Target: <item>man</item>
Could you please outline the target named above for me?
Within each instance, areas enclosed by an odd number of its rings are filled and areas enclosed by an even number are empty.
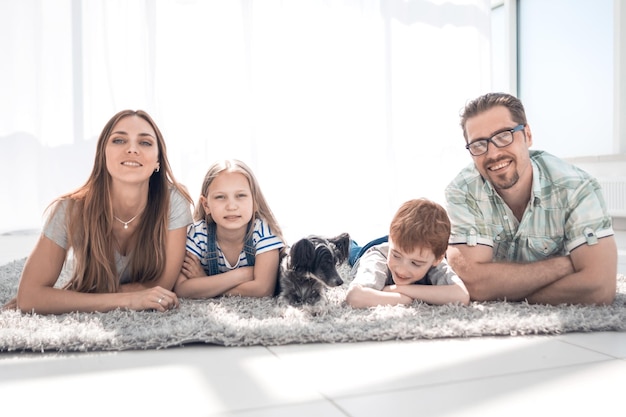
[[[530,151],[533,140],[521,100],[508,94],[490,93],[468,102],[461,116],[461,124],[468,149],[474,163],[462,170],[446,189],[447,210],[453,225],[447,253],[448,262],[466,285],[473,300],[527,300],[532,303],[553,304],[611,304],[616,293],[617,251],[612,224],[598,182],[584,171],[543,151]]]

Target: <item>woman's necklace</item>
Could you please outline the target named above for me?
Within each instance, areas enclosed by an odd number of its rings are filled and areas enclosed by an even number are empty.
[[[113,215],[114,219],[118,221],[123,224],[124,229],[128,229],[128,225],[137,218],[142,211],[139,212],[139,213],[129,220],[128,221],[124,221],[118,218],[117,216]]]

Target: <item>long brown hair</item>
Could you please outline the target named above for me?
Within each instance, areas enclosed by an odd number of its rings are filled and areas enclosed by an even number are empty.
[[[272,233],[281,239],[285,243],[282,231],[261,190],[258,181],[250,168],[242,161],[235,159],[228,159],[215,162],[208,170],[204,178],[201,189],[201,196],[207,196],[209,187],[216,177],[223,172],[236,173],[242,174],[248,181],[251,191],[253,203],[253,216],[249,223],[248,232],[246,240],[250,238],[254,232],[253,227],[255,221],[258,217],[263,220],[269,226]],[[194,220],[197,221],[204,219],[209,223],[214,223],[212,216],[204,210],[201,200],[199,199],[194,211]]]
[[[154,121],[144,110],[124,110],[119,112],[110,119],[102,130],[97,145],[93,169],[86,183],[79,188],[60,197],[54,201],[68,200],[66,215],[68,235],[68,249],[72,247],[74,259],[73,276],[64,288],[82,292],[116,292],[119,288],[119,278],[116,267],[113,234],[113,211],[111,199],[111,176],[107,170],[105,147],[115,125],[124,117],[137,116],[148,122],[155,132],[159,153],[159,171],[152,174],[149,180],[148,200],[135,235],[131,241],[128,253],[131,257],[130,266],[131,282],[145,283],[157,280],[164,271],[166,259],[165,247],[170,209],[170,190],[173,186],[191,203],[191,199],[184,187],[175,181],[167,157],[166,147],[163,136]]]

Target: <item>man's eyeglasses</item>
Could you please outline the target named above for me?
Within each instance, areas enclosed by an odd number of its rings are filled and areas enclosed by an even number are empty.
[[[473,156],[479,156],[485,154],[488,150],[489,142],[493,143],[498,148],[503,148],[511,144],[514,139],[514,133],[523,129],[526,125],[520,124],[511,129],[508,129],[497,133],[489,139],[478,139],[467,144],[465,147]]]

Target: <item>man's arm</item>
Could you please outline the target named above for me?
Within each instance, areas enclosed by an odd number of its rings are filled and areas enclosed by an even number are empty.
[[[569,303],[574,304],[590,304],[607,305],[613,303],[616,293],[617,277],[617,246],[614,236],[610,236],[599,239],[597,244],[593,245],[584,244],[571,251],[570,256],[575,272],[564,277],[554,283],[539,290],[528,297],[529,302],[549,304]]]
[[[472,300],[480,301],[501,300],[519,301],[524,299],[545,287],[574,272],[573,265],[568,256],[554,258],[538,262],[521,264],[517,263],[492,262],[493,249],[489,246],[482,245],[470,246],[463,244],[457,244],[448,246],[447,257],[448,262],[465,284]]]
[[[610,304],[615,297],[617,261],[617,251],[614,236],[599,239],[596,245],[582,245],[571,252],[570,256],[558,257],[531,263],[495,263],[491,261],[492,249],[487,246],[450,245],[448,251],[448,262],[458,274],[466,285],[472,299],[480,301],[501,299],[516,300],[527,299],[531,303],[559,304],[563,303],[582,304]]]

